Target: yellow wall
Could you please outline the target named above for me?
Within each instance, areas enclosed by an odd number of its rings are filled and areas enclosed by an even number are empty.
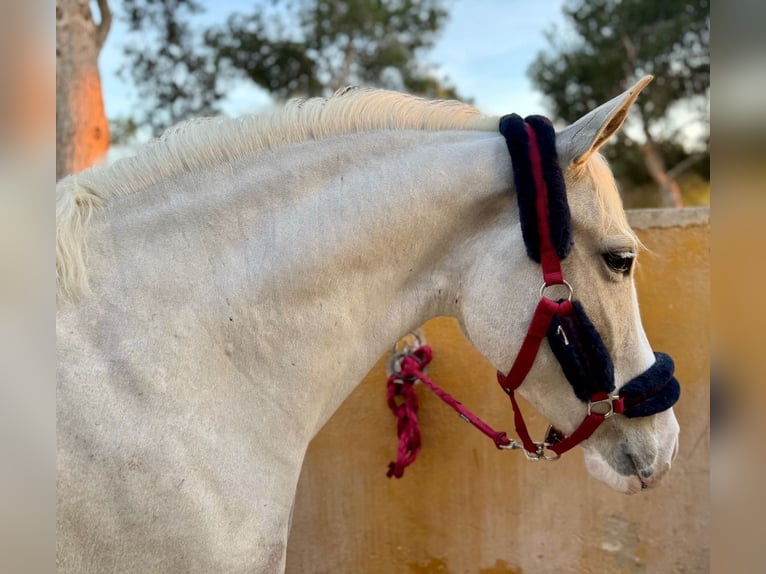
[[[424,450],[401,480],[386,479],[385,471],[396,450],[395,422],[385,403],[385,369],[383,357],[311,444],[301,475],[288,550],[288,573],[481,573],[691,573],[708,572],[709,474],[709,316],[709,229],[707,209],[632,211],[631,222],[649,251],[642,254],[637,278],[643,321],[653,347],[673,355],[683,394],[675,410],[681,426],[681,449],[670,474],[658,489],[630,497],[613,491],[587,474],[577,449],[556,463],[528,463],[519,452],[497,451],[489,440],[466,424],[426,389],[419,389]],[[426,338],[435,351],[429,375],[496,428],[513,431],[511,407],[494,382],[494,370],[463,337],[452,319],[438,318],[425,325]],[[547,423],[524,404],[533,432],[542,433]]]

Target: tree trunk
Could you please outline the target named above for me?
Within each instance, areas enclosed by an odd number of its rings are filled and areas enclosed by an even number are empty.
[[[683,207],[681,191],[675,179],[668,174],[664,161],[654,141],[648,139],[641,147],[644,157],[644,161],[648,171],[652,178],[657,183],[660,196],[660,204],[664,207]]]
[[[56,179],[94,165],[105,155],[109,145],[109,131],[104,109],[100,76],[98,69],[98,57],[111,23],[111,14],[106,0],[98,0],[101,16],[99,24],[94,23],[88,0],[56,0],[56,42],[57,46],[56,95],[56,144],[57,148]]]
[[[664,207],[682,207],[683,203],[680,189],[673,175],[668,172],[663,158],[659,148],[652,135],[647,122],[647,115],[642,104],[636,106],[641,120],[645,141],[640,148],[643,154],[645,165],[650,175],[657,185],[660,196],[660,205]]]

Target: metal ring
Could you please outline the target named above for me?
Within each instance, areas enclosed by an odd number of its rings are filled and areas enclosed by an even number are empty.
[[[394,353],[396,354],[391,354],[387,362],[386,367],[387,376],[389,377],[393,375],[397,375],[395,382],[402,384],[403,382],[398,376],[401,373],[401,360],[407,355],[400,353]]]
[[[408,356],[414,357],[413,353],[405,352],[394,354],[390,356],[386,367],[387,377],[395,376],[393,383],[399,384],[412,383],[417,382],[417,378],[412,376],[402,376],[401,371],[401,361]]]
[[[408,333],[394,343],[393,350],[393,354],[408,354],[425,344],[425,337],[422,328],[419,328]]]
[[[543,283],[540,289],[540,296],[541,298],[545,297],[544,293],[546,288],[553,287],[560,285],[564,285],[568,290],[567,300],[571,301],[573,297],[573,288],[566,280],[562,280],[562,283],[557,283],[551,284]]]
[[[523,452],[527,460],[535,462],[541,460],[541,455],[538,453],[531,453],[529,452],[525,449],[523,449]]]
[[[414,352],[419,348],[425,344],[425,336],[421,327],[398,339],[394,344],[392,352],[386,364],[386,372],[388,377],[393,375],[396,376],[395,383],[400,384],[416,382],[417,379],[413,377],[401,377],[401,362],[405,357],[410,356],[415,357]]]
[[[555,461],[561,458],[561,454],[557,453],[554,451],[550,450],[549,446],[546,442],[544,447],[554,454],[554,456],[546,456],[543,451],[542,456],[541,454],[542,460],[551,461]]]

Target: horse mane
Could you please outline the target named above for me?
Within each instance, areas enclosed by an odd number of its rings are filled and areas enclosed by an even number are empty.
[[[260,151],[274,149],[286,144],[327,138],[338,135],[383,130],[467,130],[496,131],[498,117],[485,116],[473,107],[456,101],[439,100],[434,101],[386,90],[348,87],[338,91],[330,98],[294,99],[270,114],[244,116],[234,119],[222,117],[192,119],[167,130],[161,137],[139,148],[135,156],[122,159],[109,166],[97,166],[63,179],[56,186],[56,256],[57,294],[66,298],[75,296],[88,288],[86,269],[87,255],[85,239],[88,221],[95,210],[111,197],[130,194],[182,173],[243,159]]]

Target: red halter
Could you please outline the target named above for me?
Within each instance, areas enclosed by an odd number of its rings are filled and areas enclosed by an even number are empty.
[[[623,399],[618,396],[612,396],[607,392],[599,392],[592,395],[588,404],[588,414],[580,425],[570,436],[551,444],[553,436],[550,432],[545,441],[537,443],[531,440],[514,393],[526,378],[535,360],[542,340],[546,337],[551,323],[556,316],[568,316],[574,311],[571,302],[573,289],[564,279],[560,260],[550,238],[548,211],[548,191],[543,177],[542,162],[536,134],[530,125],[526,123],[526,129],[529,140],[529,157],[534,178],[538,235],[540,243],[540,260],[543,272],[543,285],[541,289],[541,299],[534,313],[525,339],[514,363],[507,375],[498,372],[497,379],[502,389],[509,395],[515,414],[515,426],[525,450],[539,458],[545,458],[544,449],[548,448],[558,456],[590,437],[605,419],[615,413],[622,413],[624,409]],[[569,298],[558,302],[545,297],[546,288],[555,285],[565,285],[569,291]]]
[[[532,317],[527,333],[513,365],[506,375],[498,372],[497,381],[509,396],[514,412],[515,427],[521,442],[509,438],[505,432],[497,431],[477,417],[422,372],[433,356],[429,346],[414,346],[392,357],[388,382],[388,405],[397,418],[397,428],[400,439],[397,460],[389,465],[388,476],[401,477],[405,467],[413,462],[421,447],[417,417],[418,401],[412,385],[419,380],[457,412],[461,418],[488,436],[499,449],[522,449],[529,460],[556,460],[565,452],[589,438],[606,419],[615,414],[630,416],[647,416],[669,408],[679,398],[680,388],[673,374],[673,363],[669,356],[658,353],[655,364],[623,387],[619,394],[615,394],[611,360],[597,332],[587,333],[587,318],[579,303],[572,302],[573,288],[564,280],[561,263],[569,247],[568,229],[558,235],[559,245],[555,246],[551,240],[549,191],[546,179],[561,187],[557,192],[563,195],[564,209],[556,214],[568,224],[568,209],[560,173],[546,173],[534,124],[544,134],[553,133],[548,121],[538,117],[522,120],[517,116],[506,116],[501,122],[501,131],[505,137],[514,162],[514,174],[525,242],[530,256],[541,263],[543,278],[539,302]],[[587,367],[580,373],[554,350],[577,394],[584,401],[587,396],[587,415],[571,435],[567,436],[551,426],[542,442],[532,441],[514,393],[531,370],[543,339],[550,336],[553,320],[559,321],[554,335],[560,338],[559,347],[570,345],[567,335],[573,338],[574,356],[587,364],[602,364],[602,373],[590,381],[586,391],[576,380],[590,377]],[[569,290],[567,299],[554,300],[545,296],[546,289],[561,284]],[[512,141],[511,132],[518,134],[522,126],[526,130],[527,147]],[[522,182],[528,182],[534,194],[534,205],[525,197],[522,204]],[[559,170],[554,149],[547,161]],[[534,221],[525,220],[525,215],[534,215]],[[562,328],[566,320],[569,331]],[[551,140],[545,143],[550,151]]]

